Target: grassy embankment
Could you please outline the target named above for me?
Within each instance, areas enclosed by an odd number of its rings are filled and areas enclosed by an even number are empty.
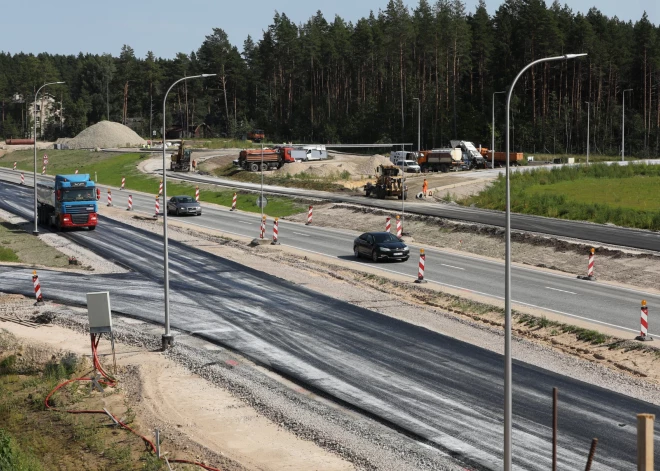
[[[105,415],[71,414],[46,410],[44,404],[45,397],[54,388],[66,379],[88,375],[91,368],[90,362],[71,354],[62,355],[21,344],[15,337],[6,331],[0,330],[0,469],[17,471],[76,470],[84,469],[125,470],[148,470],[153,471],[167,469],[164,462],[159,461],[154,454],[147,451],[141,439],[128,431],[105,426],[111,420]],[[136,416],[115,391],[108,389],[103,394],[92,392],[89,383],[75,382],[54,394],[50,404],[62,409],[95,410],[107,407],[131,424]]]
[[[47,168],[47,174],[51,175],[60,174],[73,174],[77,168],[80,173],[89,173],[93,179],[96,171],[98,178],[98,183],[104,185],[120,186],[122,177],[126,177],[126,188],[153,194],[157,194],[159,185],[159,178],[141,173],[136,167],[142,159],[146,158],[146,154],[136,153],[120,154],[102,153],[80,150],[50,150],[38,152],[38,161],[39,167],[44,153],[49,155],[49,164]],[[264,211],[269,217],[282,217],[305,211],[306,207],[287,198],[273,197],[268,199],[268,204]],[[33,168],[33,153],[29,151],[18,151],[0,157],[0,166],[11,168],[16,161],[17,168],[30,173]],[[223,190],[201,191],[200,196],[201,201],[227,206],[231,206],[233,190]],[[239,192],[237,196],[237,206],[240,210],[261,213],[260,209],[256,204],[256,194]],[[185,183],[179,183],[169,179],[168,184],[168,195],[183,194],[194,196],[196,186]]]
[[[660,230],[660,166],[639,164],[625,166],[597,164],[572,168],[566,167],[556,168],[549,171],[543,169],[513,174],[511,178],[511,209],[515,212],[567,219],[592,221],[598,223],[611,223],[622,226],[644,229]],[[501,176],[494,184],[479,194],[459,201],[463,205],[474,204],[481,208],[505,210],[505,181]]]
[[[69,266],[68,257],[56,249],[48,245],[41,240],[28,233],[25,229],[0,219],[0,262],[17,262],[32,266],[45,266],[55,268],[64,268]]]

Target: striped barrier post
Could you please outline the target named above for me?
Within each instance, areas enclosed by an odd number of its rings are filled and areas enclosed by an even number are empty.
[[[15,171],[17,166],[17,162],[14,162],[13,166],[13,170]]]
[[[43,165],[42,168],[42,174],[43,176],[46,172],[46,165]]]
[[[196,185],[195,195],[195,199],[197,203],[199,203],[200,195],[199,187],[197,186]]]
[[[652,337],[648,336],[648,308],[646,300],[641,300],[641,314],[640,331],[640,335],[635,339],[642,341],[653,340]]]
[[[590,280],[594,278],[594,267],[595,249],[591,248],[589,257],[588,266],[588,271],[587,276]]]
[[[420,249],[420,256],[419,261],[418,276],[416,280],[415,279],[415,283],[426,283],[426,280],[424,280],[425,260],[425,253],[424,249]]]
[[[385,232],[391,233],[391,219],[388,215],[388,217],[386,217]]]
[[[274,220],[273,227],[273,240],[271,245],[279,245],[278,236],[278,222],[279,218],[277,216]]]
[[[160,211],[159,196],[156,196],[155,201],[155,217],[157,217],[159,215]]]
[[[112,201],[112,194],[110,189],[108,189],[107,192],[107,205],[108,207],[112,207],[113,206]]]
[[[132,211],[133,209],[132,195],[129,194],[128,197],[128,204],[127,211]]]
[[[237,195],[236,191],[233,195],[231,208],[230,211],[235,211],[236,209]]]
[[[400,238],[402,237],[402,223],[399,215],[397,215],[396,218],[396,227],[397,237]]]
[[[264,239],[265,238],[266,224],[266,216],[263,216],[262,219],[260,229],[260,239]]]
[[[162,194],[163,190],[163,182],[161,179],[159,186],[158,196],[160,196]]]
[[[313,207],[314,206],[310,205],[308,211],[308,215],[306,225],[310,225],[312,224],[313,208]]]
[[[36,305],[43,305],[44,303],[43,297],[41,291],[40,285],[38,277],[36,270],[35,270],[32,277],[33,279],[33,283],[36,299]]]
[[[21,173],[21,185],[24,185],[25,184],[25,180],[24,173]]]
[[[75,172],[73,173],[78,174],[78,169],[75,169]]]
[[[99,201],[100,201],[101,195],[101,189],[97,187],[96,190],[96,200]]]
[[[120,190],[124,190],[125,186],[125,177],[122,177],[121,185]]]

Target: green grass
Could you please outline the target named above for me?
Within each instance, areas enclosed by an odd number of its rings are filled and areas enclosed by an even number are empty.
[[[598,164],[576,167],[561,167],[550,170],[540,169],[522,173],[514,173],[511,177],[511,209],[515,212],[567,219],[592,221],[598,223],[611,223],[621,226],[655,230],[660,230],[660,166],[639,163],[625,166]],[[500,177],[495,183],[479,194],[459,201],[461,204],[501,210],[505,210],[505,180]]]
[[[17,254],[11,249],[7,247],[2,247],[4,246],[0,245],[0,261],[9,262],[15,262],[19,261],[19,258]],[[2,243],[1,241],[0,244]]]
[[[535,162],[544,161],[552,162],[555,158],[561,158],[566,163],[568,158],[574,158],[576,163],[586,163],[586,154],[552,154],[530,153],[525,152],[524,155],[524,161],[526,164],[528,156],[534,156]],[[621,156],[590,154],[589,159],[589,163],[598,163],[612,161],[620,161]],[[640,158],[633,156],[625,156],[625,161],[636,161]]]
[[[93,178],[97,175],[99,185],[120,186],[122,177],[126,177],[126,188],[156,195],[158,191],[160,178],[144,174],[137,169],[138,163],[148,155],[141,153],[115,154],[109,153],[100,153],[78,150],[50,150],[39,151],[38,159],[39,168],[44,153],[48,153],[49,159],[47,174],[73,174],[77,168],[80,173],[88,173]],[[305,211],[308,207],[289,198],[273,197],[268,199],[268,203],[264,213],[271,217],[284,217]],[[20,151],[0,157],[0,166],[12,168],[14,161],[18,162],[17,168],[26,171],[33,171],[33,154],[29,151]],[[227,206],[231,206],[234,191],[228,190],[199,191],[201,201]],[[242,192],[237,195],[237,208],[244,211],[260,213],[261,209],[256,204],[257,194]],[[194,196],[195,186],[185,183],[180,183],[168,180],[167,195],[187,195]]]

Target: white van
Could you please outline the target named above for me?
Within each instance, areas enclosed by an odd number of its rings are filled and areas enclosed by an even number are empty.
[[[417,163],[416,161],[410,160],[404,160],[403,162],[399,161],[396,165],[403,168],[403,171],[409,173],[419,173],[421,172],[421,168]]]
[[[390,161],[396,165],[400,165],[400,160],[404,160],[417,162],[417,153],[408,151],[392,151],[390,155]]]

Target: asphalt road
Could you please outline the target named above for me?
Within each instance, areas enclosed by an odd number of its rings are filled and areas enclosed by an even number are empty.
[[[443,450],[488,469],[501,469],[502,427],[502,356],[419,327],[334,299],[199,250],[170,241],[172,327],[229,346],[275,370],[411,432]],[[517,469],[544,470],[551,466],[551,387],[558,387],[561,395],[559,418],[559,469],[578,469],[584,465],[592,436],[600,438],[594,470],[634,469],[636,454],[636,413],[645,412],[660,415],[659,407],[516,361],[514,365],[514,462]],[[40,271],[41,290],[48,299],[85,304],[85,292],[109,290],[114,311],[156,322],[162,322],[162,252],[161,237],[102,217],[98,231],[69,231],[65,236],[107,258],[115,260],[133,269],[133,273],[97,276]],[[30,270],[2,266],[0,291],[33,295]],[[0,206],[29,218],[31,210],[31,194],[6,184],[0,184]],[[656,439],[656,460],[660,460],[660,438]]]

